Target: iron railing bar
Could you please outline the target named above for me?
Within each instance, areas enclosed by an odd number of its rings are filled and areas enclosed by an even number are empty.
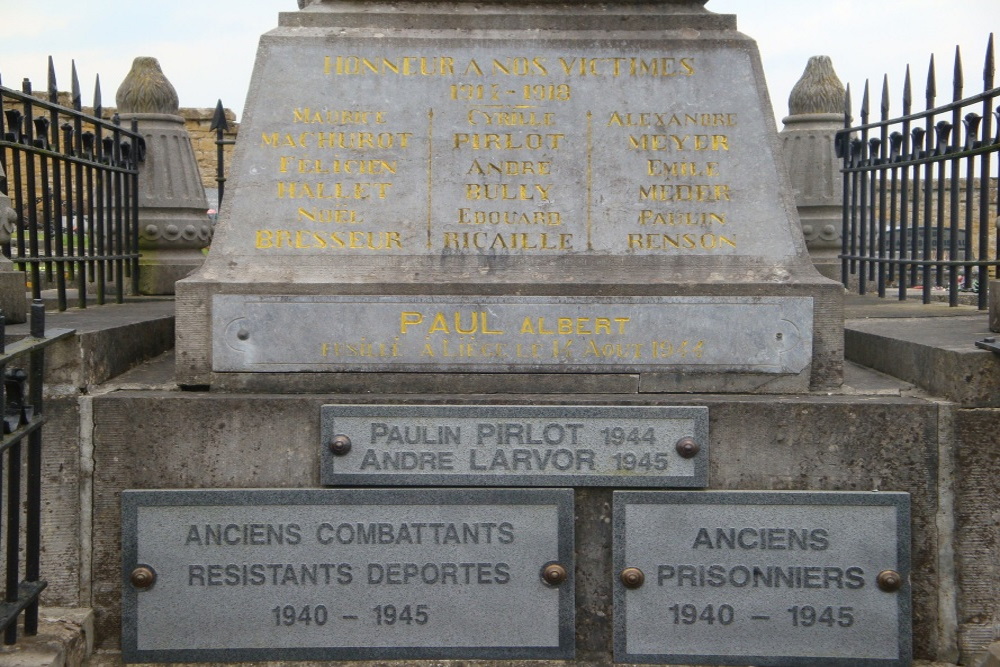
[[[931,117],[982,101],[987,100],[1000,96],[1000,87],[996,87],[971,96],[921,111],[908,114],[884,121],[878,121],[854,126],[848,129],[855,131],[873,129],[885,124],[891,125],[906,120],[913,121]]]
[[[997,151],[997,145],[981,145],[972,149],[957,151],[940,155],[925,155],[924,157],[911,159],[902,159],[897,162],[898,166],[908,166],[939,162],[957,158],[974,157],[978,155],[989,154],[993,153]],[[844,173],[876,171],[885,166],[866,163],[855,167],[846,167],[840,170]]]
[[[0,353],[0,366],[9,364],[12,359],[29,351],[34,346],[48,347],[57,342],[75,334],[75,329],[60,329],[47,329],[45,338],[38,338],[30,336],[26,337],[14,342],[6,344],[5,348],[5,352]]]
[[[92,159],[77,157],[69,154],[36,147],[28,146],[20,142],[12,142],[4,140],[0,140],[0,146],[15,149],[24,152],[30,152],[34,154],[56,159],[60,161],[100,167],[103,171],[126,174],[131,174],[137,171],[135,167],[117,165],[100,163]]]
[[[5,434],[0,442],[0,453],[6,451],[15,444],[24,441],[28,436],[37,431],[44,425],[45,419],[39,416],[34,416],[29,423],[20,426],[13,433]]]
[[[905,258],[892,259],[888,258],[883,259],[875,258],[868,256],[860,256],[840,255],[839,258],[854,259],[864,259],[871,262],[880,262],[900,264],[911,264],[936,266],[940,264],[946,267],[976,266],[982,263],[978,260],[945,260],[927,259]],[[1000,267],[1000,259],[984,262],[988,266],[995,266]]]
[[[36,581],[23,581],[18,585],[17,602],[6,602],[0,601],[0,631],[6,631],[11,625],[16,623],[16,620],[22,611],[30,605],[33,599],[37,599],[40,594],[47,586],[47,581],[43,580]]]

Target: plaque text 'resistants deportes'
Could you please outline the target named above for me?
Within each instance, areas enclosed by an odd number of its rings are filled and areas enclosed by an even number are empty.
[[[770,491],[692,492],[620,492],[614,492],[613,511],[615,592],[614,597],[614,661],[645,663],[748,664],[774,667],[809,666],[908,667],[912,657],[911,639],[909,494],[889,492],[774,492]]]
[[[467,405],[460,406],[326,405],[321,408],[321,482],[325,485],[409,485],[536,486],[703,487],[707,485],[708,456],[708,407]]]
[[[573,494],[571,490],[514,489],[332,490],[280,490],[124,491],[123,496],[123,657],[128,662],[226,662],[267,660],[570,659],[574,656]]]

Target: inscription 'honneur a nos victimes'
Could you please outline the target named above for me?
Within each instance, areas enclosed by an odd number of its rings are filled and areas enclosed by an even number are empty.
[[[281,126],[262,130],[258,148],[272,157],[275,225],[254,231],[253,245],[259,251],[422,254],[482,252],[567,253],[601,250],[624,254],[734,252],[740,246],[729,211],[734,189],[725,181],[727,155],[738,143],[731,133],[740,125],[737,114],[717,109],[671,111],[650,81],[666,86],[698,76],[700,60],[692,55],[580,57],[572,55],[495,55],[488,57],[330,54],[317,61],[314,74],[320,81],[348,87],[362,80],[390,83],[405,95],[406,86],[419,84],[421,97],[431,97],[431,106],[414,113],[411,106],[384,107],[384,95],[368,101],[361,87],[351,108],[300,105],[289,108]],[[602,107],[607,83],[621,87],[629,108]]]

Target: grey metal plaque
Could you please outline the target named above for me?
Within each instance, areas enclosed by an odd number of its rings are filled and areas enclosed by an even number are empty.
[[[697,488],[707,486],[708,450],[708,407],[476,405],[472,406],[326,405],[321,408],[321,484],[330,485],[614,486],[621,487],[676,487]],[[685,458],[677,444],[690,437],[696,445],[694,454]],[[336,437],[350,441],[347,451],[330,446]]]
[[[905,493],[803,492],[621,492],[614,492],[613,510],[614,612],[614,661],[640,663],[751,664],[761,666],[903,666],[911,664],[911,644],[909,495]],[[890,572],[898,573],[901,587],[892,591]],[[634,588],[636,573],[626,568],[639,568],[645,581]]]
[[[123,658],[128,662],[212,662],[306,660],[471,659],[570,659],[574,656],[573,491],[536,489],[336,490],[280,490],[124,491],[123,496]],[[556,562],[568,572],[566,580],[551,585],[542,579],[543,569]],[[143,588],[152,576],[140,567],[156,573],[153,585]]]
[[[213,370],[221,372],[377,371],[470,372],[592,372],[695,371],[795,374],[811,363],[813,303],[812,297],[465,297],[387,297],[214,295],[212,301],[213,343]],[[738,332],[725,324],[739,322]]]

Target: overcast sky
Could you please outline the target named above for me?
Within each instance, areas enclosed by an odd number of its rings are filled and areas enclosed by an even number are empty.
[[[70,89],[70,62],[75,59],[87,106],[91,103],[95,75],[100,74],[105,104],[114,104],[114,94],[136,56],[156,56],[185,107],[214,107],[218,99],[241,115],[259,35],[277,25],[277,12],[297,10],[296,0],[86,0],[0,0],[0,75],[4,86],[19,88],[24,77],[31,78],[36,89],[45,89],[48,55],[53,56],[61,89]],[[939,91],[950,98],[955,45],[961,45],[968,95],[982,91],[983,57],[990,31],[1000,29],[1000,0],[709,0],[707,8],[718,13],[737,13],[739,29],[758,41],[777,118],[787,114],[787,97],[811,55],[830,55],[841,80],[859,94],[867,77],[880,89],[883,73],[889,73],[893,106],[897,108],[906,63],[912,64],[916,96],[921,100],[930,54],[937,54]]]

